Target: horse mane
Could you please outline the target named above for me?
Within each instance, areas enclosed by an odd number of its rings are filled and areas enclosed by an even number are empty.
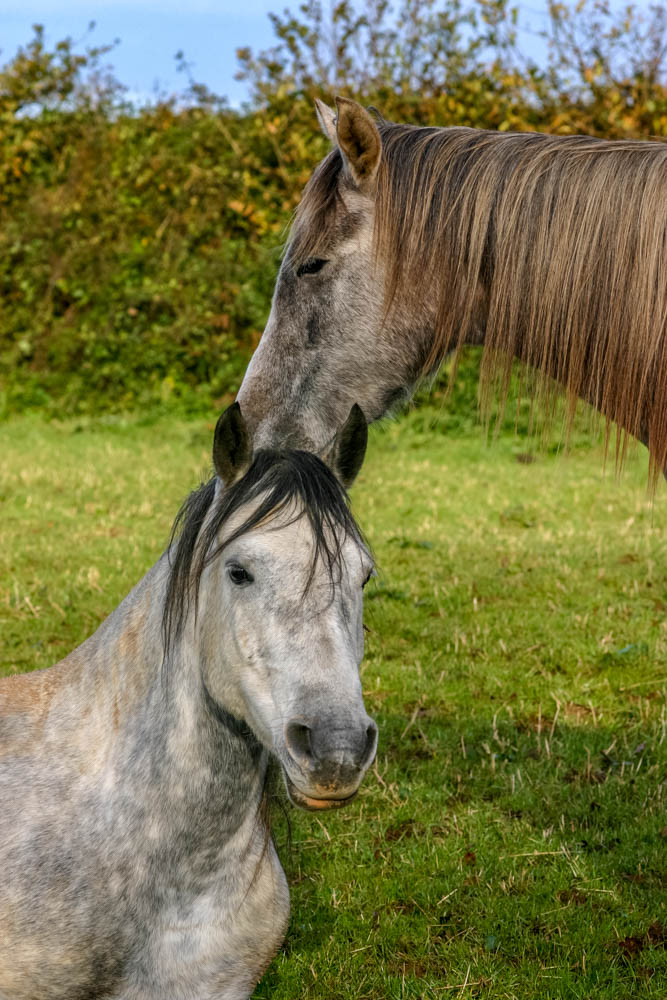
[[[377,177],[374,256],[386,266],[386,309],[396,299],[416,305],[435,300],[435,335],[422,374],[432,372],[450,351],[458,351],[464,343],[484,343],[479,394],[487,416],[494,389],[506,400],[513,357],[536,370],[541,376],[536,385],[550,395],[555,381],[566,389],[572,419],[577,398],[586,399],[606,417],[608,442],[610,420],[648,445],[651,458],[651,483],[667,465],[667,142],[623,141],[532,133],[500,133],[464,128],[424,128],[378,121],[383,151]],[[290,254],[297,260],[322,255],[341,209],[340,187],[346,183],[341,154],[337,148],[314,170],[296,215]]]
[[[262,522],[284,510],[294,509],[294,520],[306,515],[314,538],[313,558],[304,593],[308,590],[320,558],[326,566],[332,586],[340,579],[343,542],[350,536],[363,540],[363,536],[350,510],[347,493],[330,469],[316,455],[296,450],[262,450],[255,452],[249,471],[237,482],[225,490],[215,476],[192,492],[183,504],[174,522],[168,553],[169,568],[162,622],[165,661],[174,643],[182,633],[186,617],[192,604],[196,615],[201,578],[205,569],[219,554],[224,547]],[[259,501],[240,526],[227,535],[223,528],[235,512],[255,500]]]

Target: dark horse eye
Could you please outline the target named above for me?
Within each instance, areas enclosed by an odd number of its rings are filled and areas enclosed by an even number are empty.
[[[324,259],[313,258],[307,260],[296,269],[296,276],[299,277],[309,274],[314,274],[320,271],[328,261]]]
[[[230,578],[234,584],[239,585],[248,584],[253,582],[253,577],[245,568],[235,563],[228,568],[228,573]]]
[[[370,581],[374,574],[374,573],[373,569],[368,574],[363,582],[362,587],[362,589],[366,587],[366,586]]]

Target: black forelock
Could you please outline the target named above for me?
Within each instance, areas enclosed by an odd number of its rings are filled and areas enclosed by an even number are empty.
[[[342,545],[349,535],[363,540],[363,536],[350,510],[347,493],[327,466],[314,454],[296,450],[261,450],[255,453],[250,469],[240,480],[227,489],[215,489],[219,482],[215,476],[192,492],[182,506],[174,522],[168,555],[169,573],[163,616],[163,639],[166,659],[171,647],[181,634],[191,604],[197,609],[199,587],[203,571],[220,553],[221,549],[268,518],[289,507],[294,506],[294,518],[307,517],[315,540],[313,558],[305,590],[311,585],[318,560],[322,559],[328,571],[332,585],[340,579]],[[239,509],[261,496],[262,500],[237,529],[227,536],[223,531],[224,526]]]

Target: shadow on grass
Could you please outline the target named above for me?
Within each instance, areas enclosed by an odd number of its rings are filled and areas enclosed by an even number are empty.
[[[275,833],[292,888],[293,913],[287,944],[255,996],[266,997],[289,980],[289,969],[313,981],[300,995],[318,997],[394,996],[436,997],[468,978],[474,985],[461,996],[504,996],[512,988],[539,997],[657,997],[667,968],[664,853],[666,844],[661,789],[660,729],[654,722],[632,727],[623,739],[609,727],[565,724],[525,714],[510,721],[458,720],[427,710],[410,721],[397,714],[378,714],[382,742],[378,760],[355,806],[317,822],[312,817],[292,814],[292,851],[284,849],[284,825],[279,819]],[[358,993],[352,985],[332,987],[334,967],[349,981],[366,977],[374,991]]]

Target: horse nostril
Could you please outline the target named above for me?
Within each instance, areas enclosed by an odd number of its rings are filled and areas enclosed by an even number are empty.
[[[285,733],[286,745],[291,755],[297,760],[307,764],[312,760],[313,754],[311,735],[311,729],[307,726],[301,723],[291,722],[286,727]]]
[[[375,755],[378,733],[377,725],[371,720],[371,721],[366,730],[366,741],[363,759],[363,764],[370,763]]]

